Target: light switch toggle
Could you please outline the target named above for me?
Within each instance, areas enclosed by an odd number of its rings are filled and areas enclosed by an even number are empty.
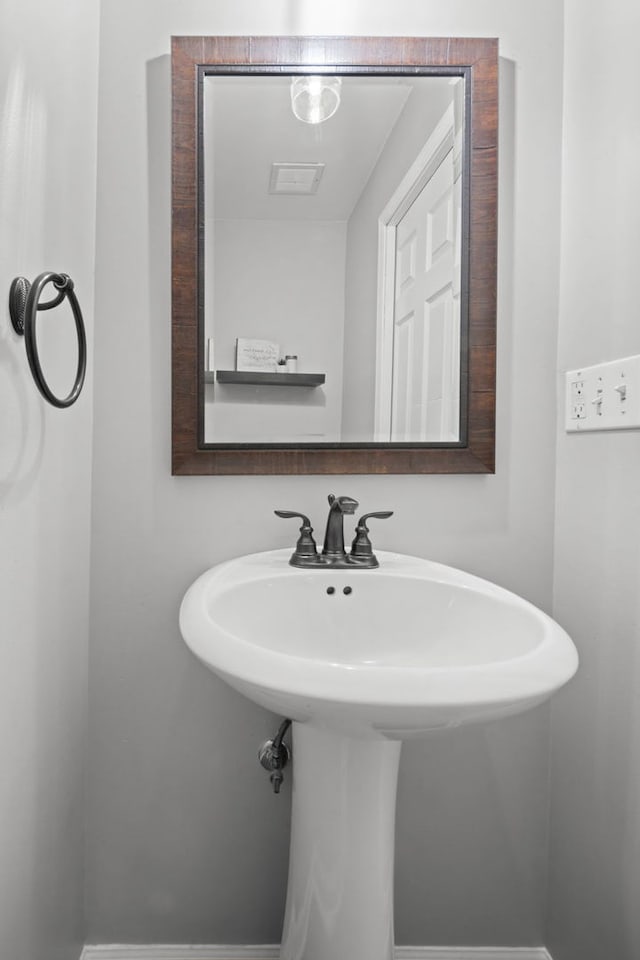
[[[627,398],[627,383],[620,383],[613,388],[619,395],[620,401],[625,401]]]

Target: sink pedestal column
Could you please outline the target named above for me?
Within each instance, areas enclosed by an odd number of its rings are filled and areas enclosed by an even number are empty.
[[[303,723],[293,723],[293,797],[288,890],[281,953],[282,960],[393,960],[393,886],[396,789],[401,743],[396,741],[348,738]]]

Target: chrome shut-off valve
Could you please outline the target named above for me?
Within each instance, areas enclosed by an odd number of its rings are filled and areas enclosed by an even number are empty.
[[[263,768],[270,773],[270,779],[274,792],[278,794],[284,778],[282,771],[292,758],[290,749],[283,739],[284,735],[291,724],[291,720],[285,719],[281,725],[276,736],[263,742],[258,751],[258,759]]]

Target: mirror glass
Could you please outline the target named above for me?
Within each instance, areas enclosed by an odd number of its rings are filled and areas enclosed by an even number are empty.
[[[466,303],[462,253],[465,152],[465,77],[458,75],[422,76],[404,75],[206,75],[203,80],[201,121],[204,288],[201,349],[204,360],[204,444],[458,444],[464,439],[460,416],[465,404]]]

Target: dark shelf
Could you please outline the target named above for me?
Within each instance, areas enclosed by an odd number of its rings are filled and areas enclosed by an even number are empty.
[[[287,386],[315,387],[325,383],[325,374],[299,373],[278,373],[251,371],[218,370],[214,372],[205,372],[205,382],[217,382],[225,384],[241,384]]]

